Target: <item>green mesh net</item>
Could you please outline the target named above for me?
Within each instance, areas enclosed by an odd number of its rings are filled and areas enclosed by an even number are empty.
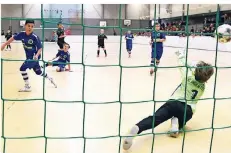
[[[62,13],[58,10],[53,12],[52,14],[55,20],[49,18],[48,11],[43,9],[43,5],[41,5],[41,19],[35,19],[42,27],[35,29],[35,33],[40,36],[43,43],[43,47],[47,47],[44,43],[45,39],[46,41],[45,33],[52,33],[55,29],[57,22],[60,21],[65,25],[72,28],[79,29],[79,31],[82,36],[82,58],[81,62],[77,63],[70,63],[72,64],[81,65],[83,69],[83,79],[82,100],[76,101],[74,100],[70,101],[66,101],[66,103],[79,103],[83,104],[83,120],[82,135],[78,137],[53,137],[47,136],[46,125],[47,127],[47,103],[62,103],[61,101],[55,100],[47,100],[45,94],[46,91],[44,87],[45,83],[45,78],[43,81],[43,90],[41,98],[29,99],[9,99],[3,96],[4,89],[2,85],[1,87],[2,91],[1,95],[2,103],[2,135],[1,137],[3,141],[3,153],[12,153],[7,151],[7,143],[11,140],[24,141],[28,139],[42,139],[44,144],[44,153],[49,152],[48,140],[57,139],[79,139],[83,140],[83,144],[82,149],[84,153],[86,152],[86,147],[87,143],[86,140],[97,139],[118,138],[118,147],[117,145],[118,152],[121,152],[121,146],[123,135],[121,135],[122,114],[122,110],[125,104],[130,104],[152,102],[154,103],[153,112],[154,113],[156,109],[156,103],[165,101],[157,101],[155,97],[156,83],[156,72],[155,74],[153,88],[153,96],[152,100],[131,102],[130,103],[122,102],[121,98],[121,94],[123,69],[132,68],[150,67],[148,66],[125,66],[121,64],[122,53],[121,55],[122,45],[123,33],[130,29],[122,26],[123,21],[121,18],[121,9],[125,6],[121,4],[119,7],[118,18],[114,22],[114,26],[108,26],[103,28],[108,29],[116,29],[120,35],[119,56],[119,60],[118,64],[108,65],[101,65],[87,64],[84,62],[85,42],[85,35],[86,29],[101,28],[100,26],[96,25],[89,25],[84,22],[84,6],[82,5],[82,12],[69,12],[74,15],[79,17],[74,19],[70,20],[62,19]],[[31,101],[43,101],[44,107],[43,134],[39,135],[17,137],[11,136],[7,136],[5,133],[5,117],[7,108],[6,104],[10,102],[17,103],[22,102],[27,103]],[[97,103],[87,102],[84,96],[85,72],[87,67],[114,67],[119,67],[120,71],[119,92],[119,96],[117,101],[113,101],[104,103],[99,102]],[[119,114],[118,133],[115,135],[100,137],[86,137],[85,132],[86,105],[114,104],[112,103],[119,104],[120,111]],[[214,118],[216,102],[218,100],[231,99],[230,97],[217,98],[215,93],[217,78],[217,73],[218,69],[225,68],[231,68],[231,67],[217,67],[218,44],[217,40],[215,62],[214,66],[216,70],[213,97],[201,99],[202,100],[206,100],[210,99],[214,101],[212,119],[212,123],[211,127],[194,130],[183,130],[183,135],[182,146],[181,153],[186,152],[184,151],[186,132],[190,132],[204,130],[208,129],[212,130],[212,135],[211,135],[209,152],[212,152],[214,130],[218,129],[222,129],[231,128],[231,126],[216,128],[214,126]],[[186,24],[185,31],[171,32],[174,33],[184,33],[187,37],[186,49],[188,50],[189,46],[189,30],[188,26],[189,18],[189,5],[187,5]],[[1,68],[2,70],[1,75],[3,80],[4,62],[11,61],[17,62],[24,60],[13,59],[1,58]],[[151,133],[147,133],[153,135],[152,142],[152,148],[149,152],[153,152],[155,145],[155,135],[165,134],[167,133],[155,133],[153,129]],[[25,18],[1,18],[3,22],[11,20],[11,22],[22,20],[25,20]],[[218,27],[219,23],[220,14],[219,5],[217,6],[216,21],[216,27]],[[145,31],[148,29],[131,29],[129,30],[136,31]],[[156,6],[155,4],[154,15],[154,21],[156,22]],[[175,68],[177,67],[159,67],[160,69]],[[42,56],[41,62],[45,64],[46,62]],[[140,136],[148,134],[141,134]],[[189,67],[185,66],[188,70]],[[185,55],[188,57],[188,54]],[[187,66],[187,59],[186,64]]]

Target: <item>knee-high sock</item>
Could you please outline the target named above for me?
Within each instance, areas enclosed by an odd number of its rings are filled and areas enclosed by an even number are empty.
[[[104,51],[105,54],[107,54],[106,49]]]
[[[20,71],[26,86],[29,86],[29,79],[28,75],[26,71]]]

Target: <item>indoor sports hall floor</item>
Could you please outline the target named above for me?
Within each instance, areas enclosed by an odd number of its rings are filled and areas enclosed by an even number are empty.
[[[82,64],[71,65],[74,72],[56,73],[55,68],[49,67],[46,72],[54,78],[59,88],[55,88],[46,80],[44,91],[44,99],[52,101],[60,101],[59,103],[51,102],[46,102],[46,136],[55,138],[62,137],[79,137],[83,136],[88,138],[97,137],[118,136],[119,126],[121,126],[120,135],[125,135],[132,126],[145,117],[153,113],[153,93],[154,77],[149,76],[149,67],[131,68],[123,68],[122,71],[121,89],[120,86],[120,67],[116,66],[100,67],[93,67],[85,66],[85,71]],[[5,137],[23,137],[44,136],[44,108],[45,104],[43,100],[33,100],[31,101],[5,101],[5,110],[4,131]],[[32,88],[32,92],[28,93],[19,93],[17,90],[23,87],[24,83],[18,69],[23,61],[5,61],[3,64],[2,76],[3,82],[2,87],[4,99],[34,99],[43,97],[43,79],[32,72],[34,71],[29,71],[29,77]],[[47,139],[47,153],[83,153],[84,147],[86,153],[118,153],[119,145],[119,137],[111,137],[113,138],[93,139],[86,139],[85,146],[83,138],[63,139]],[[83,58],[85,65],[111,65],[119,63],[119,37],[110,36],[106,43],[108,53],[108,57],[105,58],[102,50],[100,58],[96,58],[96,36],[86,36],[85,41]],[[159,69],[156,77],[155,100],[160,101],[167,100],[181,80],[179,71],[175,68],[166,68],[164,69]],[[122,46],[121,64],[124,66],[146,66],[150,64],[150,46],[148,45],[149,39],[144,37],[136,37],[134,42],[139,44],[133,44],[132,58],[129,59],[126,52],[124,42]],[[203,131],[190,132],[186,134],[184,149],[185,153],[209,153],[212,129],[202,130]],[[5,153],[45,153],[45,138],[35,138],[33,139],[7,139]],[[214,100],[201,100],[197,106],[197,110],[193,118],[187,125],[187,129],[192,130],[211,127],[213,110]],[[155,136],[154,149],[154,153],[181,153],[183,136],[173,139],[163,134]],[[231,126],[231,117],[230,113],[231,105],[231,100],[216,100],[216,105],[214,119],[214,128]],[[212,153],[229,153],[231,149],[231,128],[214,130]],[[215,94],[217,98],[231,97],[231,69],[218,69]],[[152,143],[153,138],[151,134],[135,138],[133,147],[127,152],[138,153],[151,153]],[[81,36],[71,36],[67,40],[71,45],[71,62],[76,63],[82,63],[82,49]],[[215,59],[215,52],[196,49],[189,49],[189,61],[204,60],[214,65]],[[25,59],[25,55],[21,43],[16,42],[12,44],[12,51],[2,51],[2,58],[7,59]],[[215,49],[215,42],[208,37],[204,38],[190,38],[189,46],[193,48]],[[165,47],[163,57],[159,66],[177,66],[177,60],[174,54],[177,48],[169,47]],[[50,60],[55,56],[58,48],[55,43],[46,43],[44,49],[44,60]],[[217,66],[231,66],[231,52],[218,52]],[[215,74],[207,84],[206,91],[203,98],[213,98]],[[175,46],[184,46],[186,43],[185,38],[168,38],[166,45]],[[169,121],[155,128],[155,132],[160,133],[167,132],[170,123]],[[115,101],[128,102],[122,105],[121,124],[119,120],[120,116],[120,103],[102,104],[93,104],[98,102],[105,103]],[[219,46],[219,49],[231,51],[231,43]],[[92,104],[86,104],[84,109],[83,103],[71,103],[71,101],[82,101],[94,103]],[[150,102],[130,104],[138,101],[150,101]],[[156,108],[160,107],[163,103],[157,103]]]

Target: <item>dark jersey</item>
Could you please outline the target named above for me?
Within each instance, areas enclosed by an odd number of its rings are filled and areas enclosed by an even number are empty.
[[[10,32],[6,34],[5,37],[8,41],[12,36],[12,33]]]
[[[64,35],[64,29],[60,28],[58,28],[57,32],[56,32],[58,36],[58,42],[59,41],[64,41],[64,36],[63,38],[59,38],[60,36]]]
[[[133,34],[127,34],[125,35],[126,41],[127,44],[132,44],[132,41],[134,37]]]
[[[163,48],[163,43],[161,42],[155,42],[155,39],[166,39],[165,34],[163,33],[161,33],[157,31],[156,32],[152,32],[151,38],[153,42],[152,46],[154,49],[156,43],[156,48]]]
[[[38,50],[42,48],[42,45],[40,40],[38,36],[33,33],[32,33],[29,35],[26,34],[26,32],[22,32],[18,33],[19,34],[13,36],[14,40],[21,40],[23,44],[24,49],[26,54],[26,58],[29,59],[33,59],[34,55],[36,55],[38,51]],[[38,58],[40,59],[40,55]]]
[[[70,63],[70,53],[69,52],[65,52],[62,50],[60,50],[56,55],[56,57],[59,57],[58,61],[65,63],[68,63],[66,62]]]
[[[104,46],[104,39],[107,39],[107,36],[103,34],[99,34],[98,37],[98,45],[100,45]]]

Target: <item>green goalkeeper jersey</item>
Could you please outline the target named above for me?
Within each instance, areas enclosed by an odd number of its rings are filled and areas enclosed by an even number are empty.
[[[171,97],[171,99],[174,99],[182,102],[186,102],[187,104],[191,106],[193,112],[195,112],[197,102],[200,99],[204,92],[205,88],[205,83],[201,83],[196,80],[195,79],[194,71],[193,68],[188,68],[188,73],[186,74],[187,71],[186,72],[186,67],[180,67],[181,76],[182,80],[181,84],[176,88]],[[177,57],[180,64],[180,66],[185,66],[186,60],[185,56]],[[186,75],[187,75],[188,76],[186,82]],[[186,92],[185,90],[186,88]]]

